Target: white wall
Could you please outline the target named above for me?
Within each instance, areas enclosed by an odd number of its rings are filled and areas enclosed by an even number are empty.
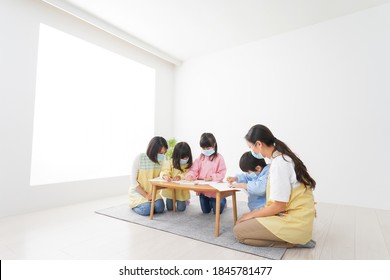
[[[390,209],[390,174],[389,170],[390,147],[390,113],[388,107],[390,103],[390,5],[388,4],[346,16],[338,18],[298,30],[187,61],[175,71],[175,136],[190,143],[195,155],[199,154],[199,138],[201,133],[207,131],[214,133],[217,138],[220,153],[224,156],[228,166],[228,175],[238,171],[238,161],[242,153],[248,150],[243,137],[252,125],[259,123],[267,125],[276,137],[287,143],[301,158],[318,184],[315,193],[317,201],[376,208]]]
[[[1,0],[0,19],[0,163],[0,217],[15,214],[107,196],[127,193],[128,186],[128,176],[31,187],[29,183],[30,179],[35,85],[39,30],[39,26],[41,22],[89,41],[156,69],[156,91],[155,134],[168,138],[173,135],[172,122],[173,66],[152,55],[130,45],[61,11],[39,0]],[[153,104],[145,104],[145,114],[149,108],[153,109]]]

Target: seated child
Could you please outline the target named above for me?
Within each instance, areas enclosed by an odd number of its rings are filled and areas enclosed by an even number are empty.
[[[250,152],[245,152],[241,157],[239,164],[241,170],[246,173],[239,174],[234,177],[228,177],[227,180],[229,183],[238,182],[232,186],[236,188],[241,188],[247,190],[248,194],[248,206],[251,211],[261,208],[265,205],[266,201],[266,188],[268,176],[269,167],[266,163],[264,159],[259,159],[254,157]]]
[[[201,154],[194,162],[188,173],[186,174],[185,179],[190,181],[197,180],[201,180],[218,182],[222,181],[225,176],[226,172],[226,167],[224,159],[220,153],[218,153],[218,149],[217,142],[215,136],[211,133],[203,133],[200,140]],[[216,202],[215,193],[211,192],[196,192],[199,196],[200,204],[202,212],[207,214],[212,210],[215,215],[216,209]],[[220,199],[220,214],[222,213],[226,205],[226,198]]]
[[[182,180],[189,169],[192,165],[192,155],[190,147],[186,142],[180,142],[175,145],[172,155],[172,159],[168,160],[165,160],[162,166],[160,175],[164,180],[171,181],[175,181]],[[187,205],[186,201],[190,199],[190,192],[187,190],[180,190],[175,190],[176,198],[176,207],[177,211],[184,211]],[[168,212],[173,210],[173,198],[171,189],[163,189],[162,194],[166,199],[166,205]]]

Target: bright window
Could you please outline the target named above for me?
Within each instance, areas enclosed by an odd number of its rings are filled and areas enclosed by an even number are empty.
[[[146,150],[147,143],[153,135],[154,123],[155,70],[144,65],[43,24],[41,24],[40,29],[35,104],[32,158],[30,185],[36,185],[129,175],[133,158],[138,153]]]

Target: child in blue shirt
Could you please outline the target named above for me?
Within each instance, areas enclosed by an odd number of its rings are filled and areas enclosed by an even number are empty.
[[[245,189],[248,193],[248,206],[251,211],[261,208],[265,205],[266,201],[266,188],[268,176],[269,167],[263,158],[261,159],[256,158],[249,152],[245,152],[241,157],[239,164],[240,168],[244,173],[236,175],[235,177],[228,177],[227,180],[229,183],[238,182],[232,186],[236,188],[240,188]]]

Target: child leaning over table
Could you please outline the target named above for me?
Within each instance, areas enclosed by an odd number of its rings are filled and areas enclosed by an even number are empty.
[[[175,181],[182,180],[189,169],[192,165],[192,155],[190,146],[185,142],[180,142],[175,145],[172,155],[172,159],[164,161],[161,171],[160,175],[164,180],[171,181]],[[177,211],[184,211],[187,205],[186,201],[190,199],[190,192],[187,190],[180,190],[175,190],[176,198],[176,207]],[[173,198],[171,189],[163,189],[162,194],[166,199],[166,205],[168,212],[173,210]]]
[[[236,175],[235,177],[227,177],[227,180],[229,183],[238,182],[232,186],[236,188],[240,188],[245,189],[248,193],[248,206],[251,211],[261,208],[265,205],[266,201],[266,188],[268,176],[269,167],[263,158],[259,159],[252,155],[251,152],[245,152],[241,157],[239,164],[240,168],[244,173]]]
[[[226,172],[226,167],[224,159],[220,153],[218,153],[218,149],[217,142],[215,136],[211,133],[202,133],[199,144],[202,149],[201,154],[195,161],[188,173],[186,174],[185,178],[190,181],[197,180],[201,180],[218,182],[222,181],[225,176]],[[216,200],[214,192],[197,192],[199,199],[202,212],[206,214],[211,212],[211,209],[215,215],[216,209]],[[220,199],[220,213],[221,215],[226,205],[226,198]]]

